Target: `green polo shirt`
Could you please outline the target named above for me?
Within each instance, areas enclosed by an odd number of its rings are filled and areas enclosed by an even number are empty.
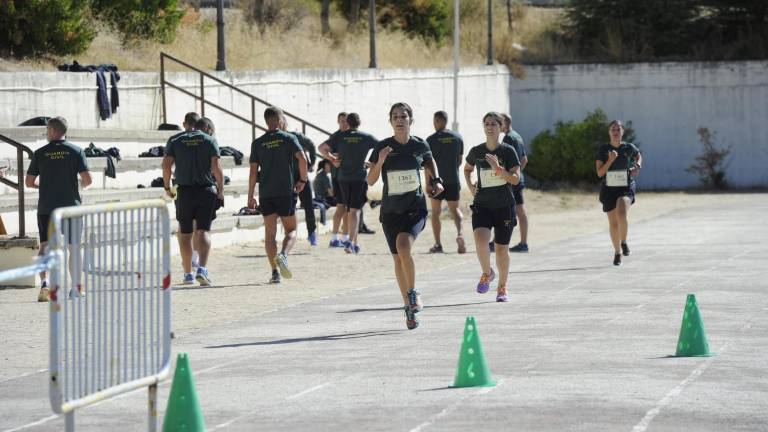
[[[445,184],[460,184],[459,172],[459,168],[461,164],[461,157],[464,151],[463,139],[459,134],[451,130],[443,129],[428,137],[427,142],[429,145],[438,169],[438,173]]]
[[[166,155],[174,158],[175,168],[174,174],[177,184],[181,186],[212,186],[216,184],[211,168],[211,159],[220,155],[219,146],[214,138],[200,131],[188,131],[171,137],[166,146]]]
[[[338,176],[338,181],[348,182],[365,181],[367,174],[364,164],[369,153],[377,144],[378,140],[368,133],[350,129],[346,131],[335,134],[329,139],[328,143],[333,153],[337,153],[341,159]]]
[[[257,163],[260,169],[259,180],[259,199],[290,196],[293,194],[296,176],[294,172],[296,168],[294,162],[296,153],[303,152],[297,138],[290,133],[280,130],[274,130],[266,133],[252,142],[249,163]]]
[[[35,151],[27,171],[27,175],[39,176],[39,195],[37,211],[39,215],[50,215],[56,208],[81,204],[81,199],[78,188],[78,174],[89,170],[83,149],[65,140],[55,140]]]

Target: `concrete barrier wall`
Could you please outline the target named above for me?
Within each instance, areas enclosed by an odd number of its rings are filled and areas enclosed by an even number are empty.
[[[487,110],[510,110],[514,124],[529,144],[534,135],[551,128],[556,120],[581,120],[589,112],[601,106],[610,117],[633,121],[646,162],[640,185],[645,188],[685,188],[699,185],[696,176],[685,171],[702,149],[696,129],[703,126],[718,133],[717,146],[733,146],[727,172],[730,183],[738,187],[768,186],[768,120],[768,61],[727,63],[663,63],[653,64],[528,66],[526,79],[512,79],[504,66],[466,68],[461,71],[458,119],[467,147],[484,141],[480,119]],[[381,138],[392,135],[386,116],[391,103],[405,100],[415,108],[414,134],[426,137],[432,132],[431,113],[441,108],[452,114],[452,71],[444,69],[412,70],[299,70],[217,73],[218,77],[329,130],[335,130],[335,114],[340,111],[356,111],[362,115],[362,128]],[[64,115],[75,128],[140,130],[155,129],[161,121],[161,102],[158,74],[123,72],[119,85],[121,105],[116,116],[103,122],[97,117],[95,76],[89,73],[0,73],[0,127],[12,126],[37,115]],[[209,107],[205,113],[216,122],[219,141],[248,153],[252,132],[244,123]],[[206,98],[250,119],[251,101],[223,87],[212,84],[206,85]],[[189,96],[169,88],[169,123],[180,123],[185,112],[200,109]],[[167,80],[198,94],[200,81],[196,74],[170,73]],[[318,143],[325,137],[311,130],[308,135]],[[260,119],[264,106],[256,104],[256,116]]]
[[[511,109],[514,126],[528,142],[544,129],[552,129],[555,121],[580,120],[599,106],[612,118],[631,120],[646,160],[639,186],[647,188],[678,188],[698,186],[698,178],[685,170],[703,150],[697,132],[699,126],[717,132],[716,146],[721,147],[732,146],[727,173],[728,182],[737,187],[768,186],[768,66],[768,61],[728,63],[662,63],[652,64],[528,66],[525,80],[514,80],[511,85]]]
[[[453,71],[442,69],[410,70],[389,69],[385,70],[300,70],[215,73],[218,77],[329,131],[336,130],[336,113],[344,111],[361,113],[362,128],[383,139],[392,134],[387,118],[389,107],[393,102],[406,101],[414,107],[416,121],[413,133],[425,137],[434,132],[432,125],[432,112],[443,109],[452,114]],[[158,73],[123,72],[119,83],[120,105],[115,116],[103,121],[97,116],[95,74],[54,72],[28,73],[0,73],[0,127],[11,127],[31,117],[46,115],[62,115],[69,120],[70,126],[83,129],[100,128],[132,130],[155,129],[161,121],[162,108]],[[461,81],[459,122],[469,144],[484,141],[480,118],[488,110],[505,110],[509,105],[509,74],[506,66],[465,68],[461,73]],[[252,133],[246,124],[209,106],[205,113],[215,121],[219,143],[239,148],[248,154]],[[251,103],[249,99],[209,79],[205,89],[205,98],[246,118],[251,118]],[[186,111],[200,111],[193,98],[169,87],[168,91],[168,122],[180,124]],[[199,95],[199,75],[192,73],[168,73],[166,80]],[[322,133],[308,129],[308,135],[319,144],[325,137]],[[262,125],[264,105],[256,104],[256,120]],[[298,129],[300,125],[294,121],[289,127]]]

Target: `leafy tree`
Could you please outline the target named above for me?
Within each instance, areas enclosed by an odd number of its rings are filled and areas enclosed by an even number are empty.
[[[384,26],[394,30],[400,30],[412,36],[419,36],[425,39],[440,43],[449,35],[451,30],[449,0],[378,0],[376,4],[377,12],[377,21]],[[359,10],[368,10],[368,2],[363,0],[338,0],[341,9],[350,22],[351,27],[359,18]]]
[[[596,182],[595,163],[595,158],[598,146],[609,141],[608,133],[609,121],[604,111],[598,108],[593,112],[589,113],[583,121],[579,122],[572,121],[566,122],[558,121],[555,125],[554,132],[547,130],[537,135],[531,142],[531,154],[529,163],[526,168],[526,173],[539,180],[549,182],[569,181],[574,182]],[[635,137],[631,122],[626,122],[623,141],[634,142]]]
[[[695,157],[694,163],[685,170],[698,175],[701,182],[706,188],[726,189],[728,185],[725,171],[727,167],[727,159],[731,151],[731,145],[723,149],[718,149],[714,143],[717,133],[714,131],[710,132],[708,128],[702,127],[697,129],[703,148],[701,154]]]
[[[692,42],[699,36],[700,28],[697,21],[700,13],[696,0],[571,0],[566,11],[568,20],[567,31],[584,56],[610,57],[616,61],[635,60],[639,58],[649,58],[670,57],[686,54]]]
[[[89,0],[5,0],[0,2],[0,56],[10,56],[18,58],[33,57],[50,54],[59,55],[79,54],[87,49],[96,34],[88,20],[88,13]]]
[[[185,12],[177,6],[178,0],[92,0],[94,13],[107,21],[123,34],[124,42],[132,42],[143,39],[152,39],[164,43],[171,43],[175,38],[177,29]]]

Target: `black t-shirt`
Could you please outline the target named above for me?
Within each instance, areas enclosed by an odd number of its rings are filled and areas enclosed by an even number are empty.
[[[316,160],[316,151],[315,146],[311,139],[305,135],[299,132],[295,131],[288,131],[288,133],[296,137],[300,146],[301,146],[307,158],[308,167],[313,166]],[[298,161],[295,157],[293,160],[293,167],[294,179],[295,181],[299,180],[300,173],[298,167]]]
[[[628,170],[635,165],[640,152],[637,146],[631,143],[621,142],[618,148],[614,147],[610,144],[603,144],[597,149],[596,159],[605,163],[608,159],[608,154],[611,150],[615,150],[618,154],[618,156],[611,165],[609,171],[624,171]],[[604,175],[601,183],[605,184],[606,180]]]
[[[56,208],[81,204],[81,199],[78,189],[78,174],[88,170],[86,158],[83,149],[65,140],[55,140],[35,151],[27,171],[27,175],[39,176],[39,197],[37,211],[39,215],[50,215]]]
[[[259,164],[260,171],[259,178],[259,198],[270,198],[292,196],[296,178],[292,172],[296,169],[294,163],[296,153],[303,151],[294,135],[281,130],[275,130],[264,134],[252,142],[249,162]]]
[[[183,186],[211,186],[216,184],[211,169],[211,158],[221,155],[216,139],[200,131],[195,130],[178,134],[170,138],[165,149],[166,155],[173,157],[175,166],[174,174],[177,184]]]
[[[381,214],[402,214],[420,210],[426,211],[426,202],[421,182],[420,171],[423,162],[432,159],[432,154],[428,145],[423,139],[412,136],[406,144],[401,144],[392,137],[386,139],[378,143],[370,156],[369,161],[373,163],[377,163],[380,150],[388,146],[392,149],[382,167],[381,176],[384,184],[381,208]]]
[[[507,144],[513,147],[518,155],[518,159],[522,161],[523,158],[527,156],[527,153],[522,136],[513,129],[511,129],[508,133],[504,135],[503,143]],[[524,177],[521,169],[519,185],[524,185]]]
[[[498,159],[499,165],[507,171],[520,164],[517,154],[511,146],[502,143],[492,151],[488,150],[485,143],[472,147],[465,160],[467,164],[474,166],[477,170],[477,192],[474,198],[474,204],[485,208],[501,208],[511,206],[514,202],[513,190],[512,185],[499,176],[485,159],[486,154],[494,154]]]
[[[379,141],[370,134],[356,130],[348,130],[334,135],[329,139],[328,143],[333,153],[337,153],[341,159],[338,176],[339,181],[349,182],[366,180],[366,169],[364,165],[367,155]]]
[[[458,133],[450,130],[444,129],[428,137],[427,141],[429,145],[438,169],[438,173],[446,184],[460,184],[459,172],[459,168],[461,164],[461,156],[464,150],[463,139]]]

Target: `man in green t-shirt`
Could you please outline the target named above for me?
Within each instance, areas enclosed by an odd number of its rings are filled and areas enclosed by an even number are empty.
[[[305,217],[305,223],[308,235],[308,239],[311,246],[317,246],[316,219],[313,205],[312,188],[307,185],[298,195],[298,199],[304,211]],[[304,134],[297,131],[289,131],[286,118],[282,116],[280,129],[287,132],[295,137],[303,150],[308,161],[308,172],[312,172],[312,168],[316,159],[316,151],[314,142]],[[295,180],[298,180],[298,162],[294,157],[294,162],[293,169]]]
[[[295,215],[296,196],[307,186],[308,177],[307,159],[296,137],[280,129],[282,110],[276,107],[269,107],[263,112],[268,131],[251,144],[249,183],[248,181],[248,207],[255,209],[258,205],[264,218],[265,236],[265,248],[272,271],[271,283],[280,283],[281,276],[287,279],[293,276],[288,268],[287,257],[295,242],[297,222]],[[277,252],[277,217],[279,217],[285,232],[280,253]],[[258,203],[255,196],[255,187],[257,180],[257,172],[259,186]],[[293,174],[294,168],[299,170],[298,177]],[[293,160],[297,160],[295,166]]]
[[[360,211],[367,200],[366,161],[368,155],[378,142],[371,134],[357,130],[360,124],[360,116],[356,113],[351,113],[347,115],[348,130],[334,135],[319,147],[321,154],[339,168],[338,180],[341,201],[347,210],[347,227],[356,227],[360,226]],[[359,230],[352,228],[349,232],[349,242],[345,248],[346,253],[360,253],[360,247],[357,241]]]
[[[51,214],[56,208],[81,204],[81,199],[78,188],[78,175],[83,189],[92,183],[84,151],[66,140],[65,136],[68,128],[66,119],[60,117],[55,117],[48,120],[46,133],[49,143],[34,152],[25,180],[26,188],[39,188],[39,195],[37,211],[38,230],[40,239],[39,255],[43,254],[47,244],[49,232],[48,228]],[[46,272],[40,272],[41,288],[38,298],[38,302],[48,302],[50,297],[49,284]],[[80,232],[65,233],[65,241],[73,245],[78,244]],[[79,250],[75,251],[71,245],[69,251],[79,257]],[[71,231],[79,231],[82,227],[76,227],[71,223]],[[73,286],[77,286],[74,280],[80,275],[73,272]]]
[[[516,245],[510,248],[509,251],[527,253],[529,249],[527,241],[528,233],[528,219],[524,204],[524,195],[523,191],[525,187],[524,181],[524,177],[522,172],[528,163],[527,151],[522,137],[518,132],[511,128],[511,117],[507,114],[502,114],[503,120],[502,132],[504,133],[503,143],[507,144],[513,147],[517,153],[520,164],[520,179],[519,184],[512,186],[515,200],[515,210],[520,230],[520,242]]]
[[[170,138],[166,146],[165,155],[162,162],[164,187],[168,195],[173,198],[174,194],[171,188],[171,177],[173,173],[176,181],[177,217],[179,224],[178,238],[184,271],[184,283],[190,283],[193,276],[191,272],[192,266],[193,236],[199,258],[199,266],[194,277],[203,287],[211,284],[211,279],[206,265],[211,247],[209,231],[218,204],[223,203],[224,197],[223,171],[221,166],[219,146],[214,138],[200,130],[189,130],[189,125],[195,126],[197,113],[188,113],[185,117],[185,131]]]
[[[462,222],[463,216],[459,206],[460,188],[459,168],[462,162],[464,147],[462,138],[457,132],[447,129],[447,112],[438,110],[433,117],[433,124],[436,132],[427,138],[432,154],[444,183],[444,190],[441,194],[430,198],[431,208],[431,222],[435,244],[429,249],[429,253],[440,253],[444,251],[441,242],[441,224],[440,217],[442,209],[442,200],[446,201],[457,231],[457,239],[458,253],[463,254],[466,250],[462,229]]]

